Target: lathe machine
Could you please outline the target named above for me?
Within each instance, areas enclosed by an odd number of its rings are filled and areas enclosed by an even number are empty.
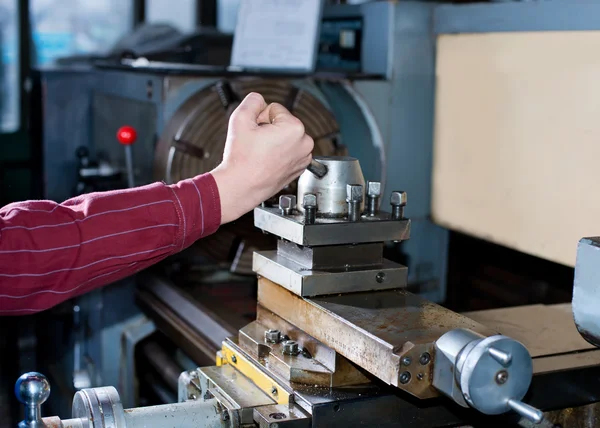
[[[406,291],[407,268],[383,258],[384,242],[409,240],[411,221],[404,216],[407,192],[392,190],[389,202],[380,200],[380,182],[366,181],[355,157],[316,157],[327,172],[321,179],[307,171],[300,177],[296,195],[281,195],[278,206],[264,205],[253,210],[255,227],[278,238],[276,250],[253,253],[253,269],[258,277],[257,319],[239,330],[237,336],[226,339],[216,357],[216,365],[180,373],[178,403],[129,409],[124,409],[117,391],[113,386],[83,389],[74,394],[71,419],[41,416],[40,406],[50,395],[50,385],[40,373],[27,373],[18,380],[15,389],[18,399],[25,404],[26,418],[20,426],[87,427],[246,427],[401,426],[553,426],[559,422],[569,427],[569,417],[586,411],[590,422],[600,390],[596,381],[600,365],[600,352],[582,340],[573,324],[564,321],[571,314],[547,308],[552,314],[543,329],[535,327],[529,332],[518,311],[502,320],[478,322],[482,314],[460,315]],[[597,241],[582,241],[583,264],[578,267],[579,290],[586,290],[583,301],[596,296],[592,266],[599,253]],[[587,335],[597,335],[595,327],[580,319]],[[550,332],[553,339],[541,346],[539,339]],[[589,406],[553,412],[559,402],[560,407]],[[535,318],[545,311],[526,308]],[[586,321],[591,315],[584,309]]]

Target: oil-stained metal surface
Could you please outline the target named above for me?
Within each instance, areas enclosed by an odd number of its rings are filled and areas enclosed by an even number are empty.
[[[260,428],[309,428],[311,425],[311,417],[296,406],[272,405],[274,406],[264,406],[254,409],[254,419]]]
[[[336,387],[360,384],[369,382],[368,378],[344,358],[329,348],[328,350],[321,344],[313,338],[292,328],[281,327],[283,323],[277,324],[285,336],[297,342],[303,351],[297,355],[284,355],[282,351],[283,342],[275,343],[267,343],[264,338],[264,331],[268,328],[256,320],[239,331],[239,345],[252,356],[268,371],[290,383],[326,387]],[[324,356],[329,367],[322,363],[319,358]],[[314,350],[314,357],[309,349]]]
[[[297,244],[307,246],[332,245],[338,245],[358,243],[369,243],[389,241],[402,241],[410,238],[410,220],[392,220],[389,213],[381,211],[375,216],[365,216],[356,222],[350,222],[344,219],[324,218],[317,218],[314,224],[304,224],[304,216],[297,212],[291,215],[283,216],[278,208],[267,208],[259,207],[254,209],[254,223],[257,228],[270,233]]]
[[[258,299],[260,304],[317,339],[388,384],[396,386],[420,398],[439,395],[431,385],[430,369],[419,364],[420,355],[425,352],[433,353],[432,345],[435,340],[448,331],[458,328],[470,329],[485,336],[496,334],[492,330],[472,320],[402,290],[355,293],[306,299],[300,298],[265,278],[259,278]],[[407,371],[410,375],[410,380],[402,384],[401,377]],[[403,364],[404,357],[409,357],[410,365]]]
[[[600,347],[600,237],[594,237],[581,239],[578,245],[573,293],[572,306],[575,323],[580,334],[589,342],[595,346]]]
[[[210,381],[211,384],[218,386],[220,392],[229,402],[234,403],[241,408],[251,408],[263,405],[267,405],[276,404],[274,400],[257,387],[254,383],[237,371],[230,365],[227,364],[219,367],[207,367],[199,369],[200,374]]]
[[[401,288],[407,286],[408,268],[388,260],[384,260],[382,266],[378,267],[336,269],[327,270],[323,269],[317,270],[310,270],[291,260],[278,254],[277,251],[261,251],[254,253],[253,262],[253,269],[257,275],[267,278],[272,281],[300,296],[316,296],[363,291]]]

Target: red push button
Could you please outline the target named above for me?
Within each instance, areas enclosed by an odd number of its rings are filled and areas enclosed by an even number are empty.
[[[136,141],[137,137],[137,132],[133,127],[129,126],[122,126],[117,132],[117,139],[121,145],[131,145]]]

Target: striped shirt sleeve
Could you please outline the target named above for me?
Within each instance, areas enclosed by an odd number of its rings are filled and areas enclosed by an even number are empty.
[[[216,231],[221,221],[220,199],[216,182],[210,173],[170,185],[158,183],[132,189],[87,194],[66,201],[60,204],[50,201],[30,201],[10,204],[0,209],[0,315],[24,315],[44,310],[73,297],[133,274],[189,246],[195,241]]]

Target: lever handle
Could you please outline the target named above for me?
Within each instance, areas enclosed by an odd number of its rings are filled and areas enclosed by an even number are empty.
[[[19,428],[28,428],[26,427],[36,428],[45,426],[41,418],[41,406],[48,398],[50,394],[50,386],[48,380],[43,374],[35,372],[24,373],[16,382],[15,387],[15,394],[17,399],[25,405],[25,419],[18,424]]]
[[[510,399],[508,402],[508,406],[522,417],[527,419],[533,423],[537,424],[541,423],[543,419],[543,415],[542,411],[522,402],[518,400]]]

